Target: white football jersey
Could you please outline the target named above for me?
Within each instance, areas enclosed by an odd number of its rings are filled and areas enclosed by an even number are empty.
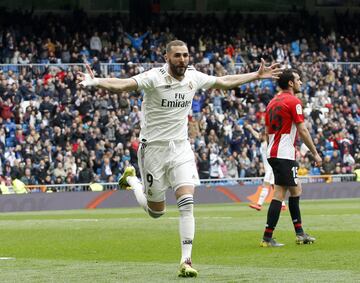
[[[138,90],[144,90],[144,95],[142,105],[142,114],[140,140],[144,139],[149,142],[156,141],[184,140],[188,139],[188,116],[191,109],[193,97],[198,89],[207,89],[212,87],[215,83],[216,77],[205,74],[195,70],[193,66],[188,66],[184,76],[183,80],[179,81],[168,74],[168,65],[166,64],[162,67],[153,69],[132,77],[138,83]]]

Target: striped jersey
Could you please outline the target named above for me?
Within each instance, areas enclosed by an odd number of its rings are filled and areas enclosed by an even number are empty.
[[[142,114],[140,140],[144,139],[149,142],[155,141],[188,140],[188,116],[191,110],[193,97],[198,89],[207,89],[212,87],[216,81],[216,77],[207,75],[196,70],[193,66],[188,66],[183,78],[180,82],[168,73],[168,65],[166,64],[162,67],[153,69],[132,77],[138,83],[138,90],[143,90],[144,93],[142,105]]]
[[[274,97],[267,106],[265,120],[267,131],[269,138],[269,144],[267,150],[267,158],[275,158],[295,160],[295,144],[297,136],[297,131],[296,124],[299,123],[304,122],[304,118],[301,101],[295,96],[289,92],[281,92]]]

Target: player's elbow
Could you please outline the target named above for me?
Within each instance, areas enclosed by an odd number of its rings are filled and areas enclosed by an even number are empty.
[[[214,88],[219,89],[223,89],[225,90],[231,88],[231,86],[229,82],[226,78],[226,76],[222,76],[224,77],[218,77],[216,80],[216,84],[215,82]]]

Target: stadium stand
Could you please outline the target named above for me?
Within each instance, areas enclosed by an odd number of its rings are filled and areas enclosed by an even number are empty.
[[[109,77],[129,77],[163,62],[162,55],[166,42],[176,37],[188,42],[192,64],[205,73],[216,75],[253,71],[262,56],[267,62],[277,61],[283,65],[299,68],[303,74],[304,90],[299,96],[303,100],[309,128],[319,152],[328,157],[322,168],[314,168],[304,146],[299,144],[299,155],[305,174],[346,174],[354,172],[356,164],[360,164],[360,69],[359,30],[348,27],[359,26],[359,16],[336,15],[334,24],[328,26],[317,16],[302,11],[297,15],[257,20],[255,15],[226,14],[226,29],[215,15],[163,15],[156,25],[146,26],[140,22],[130,25],[129,19],[122,15],[90,17],[79,10],[68,16],[52,15],[36,16],[30,13],[1,11],[2,28],[0,47],[0,181],[9,186],[12,179],[19,179],[28,185],[87,183],[94,182],[114,182],[129,163],[135,165],[141,114],[141,92],[113,94],[103,90],[87,90],[77,86],[77,72],[83,69],[83,64],[89,62],[98,76]],[[276,91],[276,86],[272,80],[252,83],[224,93],[216,90],[197,92],[189,119],[189,136],[204,178],[258,177],[265,173],[260,157],[259,144],[243,125],[250,122],[257,131],[262,131],[265,107]]]

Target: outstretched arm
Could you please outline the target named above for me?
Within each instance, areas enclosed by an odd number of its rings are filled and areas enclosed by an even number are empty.
[[[149,33],[149,31],[148,31],[139,37],[141,38],[139,39],[143,40]]]
[[[265,61],[261,57],[261,63],[258,71],[244,74],[232,75],[223,76],[217,78],[215,83],[214,88],[223,89],[230,89],[249,82],[260,79],[278,79],[278,76],[283,72],[279,67],[279,63],[276,63],[268,67],[265,66]]]
[[[129,35],[126,31],[125,34],[131,42],[132,41],[134,40],[134,36],[133,38],[130,34]]]
[[[89,65],[87,64],[85,65],[87,72],[88,73],[83,73],[79,72],[81,82],[78,84],[85,86],[93,86],[102,88],[113,91],[133,91],[137,89],[137,83],[134,79],[130,78],[125,79],[111,78],[96,78],[93,73]]]

